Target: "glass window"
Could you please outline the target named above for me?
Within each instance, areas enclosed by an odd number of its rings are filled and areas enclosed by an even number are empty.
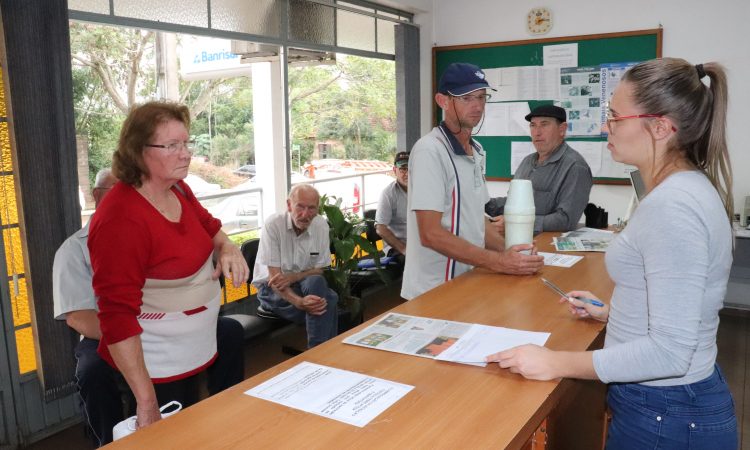
[[[211,27],[216,29],[276,37],[280,36],[280,9],[276,0],[211,0]]]
[[[302,0],[290,0],[289,7],[289,39],[294,40],[329,45],[335,45],[334,38],[334,8],[327,6]]]
[[[382,53],[395,54],[395,23],[393,22],[377,19],[377,51]]]
[[[340,1],[339,2],[338,0],[337,5],[344,6],[350,8],[358,9],[364,11],[371,13],[375,13],[375,9],[362,6],[357,4]]]
[[[168,23],[194,26],[201,27],[208,27],[208,21],[207,4],[206,0],[182,0],[179,2],[156,2],[152,0],[114,0],[114,12],[116,16],[128,17]]]
[[[343,10],[337,10],[337,45],[343,47],[364,50],[375,51],[375,18]]]
[[[110,14],[109,0],[68,0],[68,8],[71,10],[75,10],[103,14]]]

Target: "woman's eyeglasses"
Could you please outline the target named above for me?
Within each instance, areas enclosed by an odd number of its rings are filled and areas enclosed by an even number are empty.
[[[609,133],[614,135],[614,128],[613,123],[618,121],[630,119],[653,118],[662,118],[666,116],[659,114],[643,114],[623,116],[614,116],[612,110],[607,107],[606,118],[606,125]],[[672,125],[672,129],[675,133],[678,130]]]
[[[180,150],[184,149],[191,153],[194,151],[195,143],[194,141],[186,141],[184,142],[178,142],[167,144],[145,144],[146,147],[161,148],[166,150],[168,154],[173,154]]]

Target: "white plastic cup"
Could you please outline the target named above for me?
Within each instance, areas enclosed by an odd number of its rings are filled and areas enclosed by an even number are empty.
[[[533,240],[534,224],[536,216],[534,201],[532,184],[530,180],[519,180],[511,180],[504,210],[505,248],[507,249],[515,245],[524,244],[531,244]]]
[[[113,428],[113,441],[115,441],[131,434],[135,432],[137,428],[136,425],[137,416],[132,416],[115,425]],[[182,409],[182,405],[176,401],[171,401],[160,408],[160,412],[162,412],[161,417],[165,418],[175,414]],[[176,405],[176,409],[167,413],[163,413],[163,411]]]

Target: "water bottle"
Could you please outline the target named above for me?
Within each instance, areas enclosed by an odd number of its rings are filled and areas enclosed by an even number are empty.
[[[519,180],[511,180],[504,210],[505,236],[505,248],[507,249],[515,245],[524,244],[531,244],[533,240],[534,224],[536,215],[532,184],[530,180]]]
[[[136,416],[132,416],[115,425],[113,428],[113,440],[117,440],[136,432]],[[182,409],[182,405],[176,401],[171,401],[160,408],[161,417],[165,418],[175,414]]]

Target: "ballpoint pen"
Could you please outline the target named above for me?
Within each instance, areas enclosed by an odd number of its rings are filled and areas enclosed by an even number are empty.
[[[570,299],[568,300],[575,299],[581,301],[581,302],[591,304],[595,306],[602,307],[605,305],[597,300],[591,299],[584,297],[577,297],[569,296],[556,285],[548,280],[542,277],[541,279],[544,284],[557,293],[563,297]]]

